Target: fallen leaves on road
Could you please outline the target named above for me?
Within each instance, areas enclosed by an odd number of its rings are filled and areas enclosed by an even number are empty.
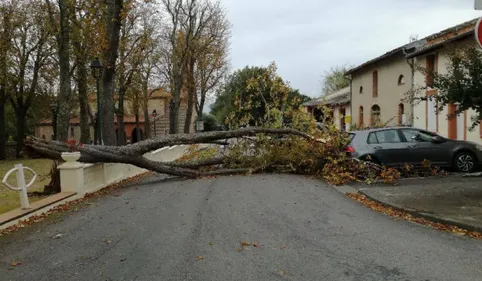
[[[370,200],[366,196],[361,194],[350,193],[346,195],[354,200],[360,202],[367,207],[371,209],[392,217],[396,219],[401,219],[417,223],[437,229],[443,231],[462,236],[466,236],[482,240],[482,233],[473,231],[470,231],[453,225],[449,225],[435,222],[429,220],[421,217],[415,217],[411,214],[407,212]]]
[[[240,244],[241,244],[240,247],[237,248],[238,253],[239,252],[243,251],[246,247],[250,247],[251,246],[256,248],[260,248],[263,246],[257,243],[254,243],[245,241],[241,241]]]
[[[23,263],[17,260],[15,258],[10,265],[13,267],[15,267],[22,264]]]
[[[196,259],[199,260],[204,260],[204,256],[197,256]]]
[[[46,212],[42,214],[29,217],[24,220],[20,220],[17,224],[11,226],[4,229],[0,229],[0,237],[4,236],[19,230],[35,223],[40,222],[44,220],[49,216],[53,214],[58,213],[69,211],[77,211],[79,206],[77,204],[81,203],[90,198],[97,197],[107,194],[112,191],[118,188],[127,184],[135,182],[148,175],[153,173],[149,171],[124,180],[117,183],[113,184],[94,193],[88,193],[82,198],[65,203],[57,206]],[[91,202],[86,204],[91,205]]]
[[[282,250],[286,248],[286,247],[282,245],[283,246],[280,246],[281,251]]]

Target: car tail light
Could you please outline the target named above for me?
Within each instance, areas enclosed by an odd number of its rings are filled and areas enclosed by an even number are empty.
[[[355,151],[355,149],[351,146],[347,146],[346,148],[345,146],[345,151],[350,153],[354,153]]]

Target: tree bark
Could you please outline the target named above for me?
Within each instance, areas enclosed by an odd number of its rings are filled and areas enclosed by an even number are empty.
[[[189,60],[189,64],[187,68],[187,86],[188,90],[187,97],[187,107],[186,118],[184,126],[184,133],[190,133],[191,124],[192,122],[192,118],[196,100],[196,83],[195,79],[194,74],[195,59],[191,57]]]
[[[16,131],[17,135],[16,140],[16,156],[18,159],[21,155],[22,150],[24,146],[25,133],[26,121],[26,114],[23,108],[19,108],[16,112]]]
[[[0,85],[0,160],[5,160],[6,158],[5,148],[6,146],[6,123],[5,125],[6,119],[5,108],[6,100],[5,85]]]
[[[143,107],[144,123],[144,132],[145,138],[151,138],[152,136],[151,130],[150,126],[151,126],[149,117],[148,106],[149,97],[148,88],[148,83],[149,75],[147,75],[147,78],[142,82],[142,86],[143,96],[142,94],[143,100],[143,104],[142,109]]]
[[[57,139],[61,141],[66,141],[68,138],[68,131],[70,120],[70,98],[71,94],[70,71],[70,9],[69,0],[59,0],[60,16],[60,33],[58,43],[59,47],[58,51],[59,57],[60,83],[60,91],[57,96],[58,107],[57,120]]]
[[[125,145],[126,143],[125,128],[124,117],[124,113],[125,107],[124,109],[125,90],[122,86],[119,90],[119,99],[117,113],[117,122],[118,126],[117,130],[117,141],[118,145]]]
[[[8,54],[10,43],[10,14],[8,4],[4,4],[1,8],[3,16],[3,28],[2,32],[0,50],[0,160],[6,159],[5,147],[6,143],[6,122],[5,105],[7,101],[7,82],[8,66],[7,62]]]
[[[174,95],[172,98],[171,96],[171,101],[169,106],[170,110],[169,112],[170,124],[170,134],[177,134],[179,130],[179,116],[180,102],[180,98],[176,98]]]
[[[104,70],[102,80],[102,116],[102,128],[104,144],[107,145],[116,145],[117,141],[116,139],[114,119],[114,90],[115,74],[116,60],[118,55],[121,21],[121,13],[124,1],[122,0],[106,0],[106,13],[104,17],[106,21],[106,35],[108,39],[108,44],[103,53],[104,61]]]
[[[90,131],[90,122],[88,112],[87,76],[87,71],[84,62],[77,58],[77,79],[78,95],[80,111],[80,141],[86,144],[90,143],[91,138]]]

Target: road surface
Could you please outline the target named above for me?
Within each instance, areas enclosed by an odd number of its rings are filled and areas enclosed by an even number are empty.
[[[373,211],[346,197],[321,181],[293,175],[256,175],[249,177],[236,176],[192,181],[154,181],[117,190],[112,194],[91,200],[84,207],[0,239],[0,280],[83,280],[208,280],[225,281],[234,280],[247,281],[270,280],[338,280],[429,281],[482,280],[482,241],[459,237],[405,221],[397,221]],[[243,248],[240,241],[247,242]]]

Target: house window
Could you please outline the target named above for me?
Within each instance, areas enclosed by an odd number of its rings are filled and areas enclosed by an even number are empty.
[[[405,83],[404,76],[402,75],[400,75],[398,79],[398,85],[404,85]]]
[[[363,106],[360,106],[359,109],[359,126],[362,127],[363,127],[364,123],[364,121],[363,123],[364,117]]]
[[[428,55],[426,58],[426,71],[427,69],[426,78],[426,84],[427,86],[431,86],[433,82],[434,74],[435,70],[436,72],[435,65],[435,55]]]
[[[374,70],[372,76],[373,84],[373,97],[378,97],[378,73],[375,69],[375,72]]]
[[[359,94],[363,94],[363,86],[360,86],[359,90]]]
[[[43,138],[45,141],[46,137],[44,133],[42,136],[42,140]]]
[[[380,107],[377,105],[373,105],[371,109],[371,124],[372,126],[378,124],[380,121]]]
[[[402,103],[401,102],[398,106],[398,124],[401,125],[405,124],[406,119],[405,121],[404,104]]]

